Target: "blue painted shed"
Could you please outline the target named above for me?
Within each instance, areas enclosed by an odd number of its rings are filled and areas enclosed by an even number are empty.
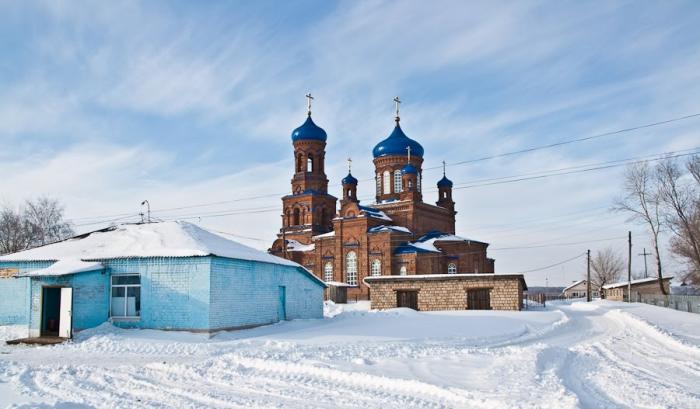
[[[94,327],[108,321],[120,327],[182,330],[207,332],[244,328],[273,323],[281,320],[322,318],[324,283],[303,267],[295,263],[246,246],[187,222],[162,222],[138,224],[125,224],[84,234],[61,242],[0,257],[0,325],[17,324],[28,325],[30,336],[55,336],[70,337],[72,332]]]

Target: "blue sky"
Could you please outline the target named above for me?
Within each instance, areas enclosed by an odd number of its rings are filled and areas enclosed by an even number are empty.
[[[314,120],[328,132],[327,171],[333,190],[346,171],[345,159],[351,155],[361,197],[372,196],[371,148],[390,133],[393,123],[393,96],[402,97],[402,128],[425,147],[425,168],[461,161],[649,123],[700,112],[700,5],[694,1],[624,2],[479,2],[447,1],[141,2],[0,2],[0,173],[0,200],[14,207],[27,198],[45,194],[59,198],[80,231],[101,226],[89,223],[122,217],[133,221],[143,199],[149,199],[154,210],[217,202],[221,204],[153,213],[163,218],[204,216],[192,220],[204,226],[249,237],[242,242],[265,250],[279,227],[279,197],[288,191],[292,168],[291,130],[304,121],[306,91],[315,94]],[[457,190],[458,233],[492,243],[497,272],[525,271],[610,245],[624,250],[626,230],[634,230],[635,253],[648,243],[642,228],[607,210],[620,191],[622,168],[552,178]],[[675,123],[516,156],[448,167],[448,176],[457,184],[479,180],[700,147],[700,117]],[[567,283],[580,277],[584,260],[527,276],[530,284]],[[430,186],[441,177],[439,169],[424,172],[424,186]],[[245,213],[215,217],[203,217],[240,210]],[[436,201],[435,192],[426,192],[426,201]],[[635,270],[643,265],[641,258],[634,258]],[[568,247],[557,244],[590,240]],[[543,246],[530,249],[503,249],[524,246]],[[269,194],[253,201],[239,199]],[[620,240],[594,241],[619,236]]]

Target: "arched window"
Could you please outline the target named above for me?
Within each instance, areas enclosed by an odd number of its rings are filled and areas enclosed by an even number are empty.
[[[303,154],[301,153],[299,153],[297,157],[296,168],[298,173],[303,171]]]
[[[400,269],[400,275],[402,276],[406,276],[407,274],[407,270],[406,266],[402,266]]]
[[[381,274],[381,261],[378,259],[376,259],[372,261],[371,268],[371,276],[380,276]]]
[[[299,208],[295,208],[293,212],[293,216],[292,225],[300,225],[300,210]]]
[[[350,251],[346,256],[346,282],[348,285],[357,286],[358,283],[357,278],[357,256],[354,251]]]
[[[306,171],[309,172],[313,172],[313,157],[310,153],[307,157],[307,167]]]
[[[377,173],[376,178],[376,193],[378,197],[381,194],[382,190],[382,185],[381,174],[379,173]]]
[[[329,282],[333,281],[333,265],[331,262],[327,262],[324,267],[324,280],[325,282]]]
[[[391,192],[391,174],[388,170],[383,173],[383,194],[390,194]]]
[[[457,272],[457,267],[455,263],[449,263],[447,269],[447,273],[450,274],[456,274]]]
[[[396,170],[394,174],[394,192],[399,194],[402,190],[402,174],[400,170]]]

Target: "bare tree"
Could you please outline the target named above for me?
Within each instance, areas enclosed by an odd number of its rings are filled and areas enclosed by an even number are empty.
[[[45,197],[33,201],[29,200],[25,202],[24,208],[16,210],[6,207],[0,211],[0,254],[12,253],[62,240],[73,235],[74,233],[69,223],[64,220],[63,208],[58,201]]]
[[[0,254],[4,254],[11,253],[23,250],[27,248],[29,244],[29,238],[24,220],[22,214],[7,207],[5,207],[0,212]]]
[[[659,197],[663,205],[666,224],[673,235],[671,242],[671,251],[676,255],[686,260],[689,267],[688,274],[683,278],[693,282],[699,281],[700,277],[696,277],[700,263],[700,208],[699,191],[692,182],[684,183],[683,178],[683,173],[677,162],[670,158],[659,163],[656,168],[656,175],[658,183]],[[700,171],[699,161],[697,157],[687,162],[687,169],[692,175],[694,170]]]
[[[23,215],[28,227],[31,239],[30,246],[35,247],[62,240],[73,235],[74,233],[70,225],[64,221],[63,208],[57,200],[46,197],[41,197],[34,201],[26,201]]]
[[[621,256],[611,248],[609,247],[601,251],[597,251],[591,262],[592,275],[591,276],[591,282],[596,288],[600,288],[605,285],[619,281],[620,278],[625,267],[625,263]]]
[[[614,207],[615,210],[627,212],[631,214],[631,219],[639,221],[648,226],[657,266],[658,281],[662,294],[668,294],[663,284],[661,257],[660,258],[659,238],[661,230],[663,226],[663,220],[661,212],[661,203],[659,191],[656,178],[653,177],[652,172],[649,166],[646,162],[639,162],[629,166],[626,171],[624,186],[625,196],[617,201]]]

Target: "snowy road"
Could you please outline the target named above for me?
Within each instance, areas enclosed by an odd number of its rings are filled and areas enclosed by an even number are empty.
[[[151,331],[123,331],[106,326],[82,334],[74,343],[52,347],[0,347],[0,402],[11,407],[36,407],[41,404],[68,407],[242,407],[328,408],[345,407],[378,408],[577,408],[700,408],[700,315],[647,306],[605,303],[561,305],[545,311],[508,312],[476,311],[421,313],[405,310],[382,312],[346,312],[325,320],[289,322],[256,329],[220,334],[210,340],[200,335]],[[13,329],[0,326],[0,336],[9,336]]]

